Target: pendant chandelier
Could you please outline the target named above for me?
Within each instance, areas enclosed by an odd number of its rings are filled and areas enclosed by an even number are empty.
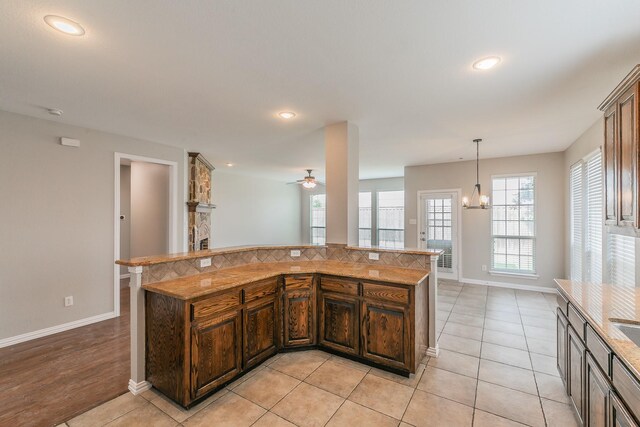
[[[490,209],[489,198],[487,195],[483,195],[481,191],[481,186],[479,182],[479,144],[483,139],[474,139],[473,142],[476,143],[476,183],[473,190],[471,197],[463,197],[462,203],[464,209]],[[478,205],[473,205],[474,197],[478,197],[477,198]]]

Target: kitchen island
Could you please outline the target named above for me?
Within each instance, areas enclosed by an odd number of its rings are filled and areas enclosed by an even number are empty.
[[[361,253],[372,249],[340,248],[348,254],[340,260],[328,247],[324,253],[318,247],[309,250],[301,260],[293,260],[288,254],[309,249],[273,249],[266,257],[254,248],[235,249],[244,262],[199,273],[159,281],[139,280],[144,302],[144,367],[145,381],[182,406],[189,407],[279,352],[318,348],[405,375],[413,373],[425,354],[436,355],[434,311],[430,311],[430,303],[435,307],[435,278],[431,271],[431,258],[437,259],[438,252],[378,252],[382,262],[366,262]],[[255,258],[245,252],[255,250]],[[136,264],[134,260],[121,263]],[[401,265],[414,263],[410,268]]]

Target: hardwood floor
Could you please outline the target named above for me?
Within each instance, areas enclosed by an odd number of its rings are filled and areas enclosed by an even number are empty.
[[[49,426],[56,425],[126,392],[130,373],[129,288],[122,288],[121,293],[121,316],[116,318],[5,348],[0,349],[0,426]]]

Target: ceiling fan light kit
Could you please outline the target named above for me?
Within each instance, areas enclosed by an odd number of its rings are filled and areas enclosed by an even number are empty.
[[[489,198],[487,195],[483,195],[481,190],[481,186],[479,182],[479,144],[483,139],[474,139],[473,142],[476,143],[476,183],[472,192],[471,197],[463,197],[462,204],[464,209],[488,209],[491,207],[489,202]],[[476,195],[477,197],[478,204],[474,205],[473,202]]]

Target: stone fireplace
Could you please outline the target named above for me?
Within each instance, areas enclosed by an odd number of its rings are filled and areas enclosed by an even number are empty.
[[[215,206],[212,202],[211,185],[211,174],[214,168],[200,153],[188,152],[189,160],[189,201],[187,202],[188,210],[189,246],[189,251],[208,249],[211,244],[211,214]]]

